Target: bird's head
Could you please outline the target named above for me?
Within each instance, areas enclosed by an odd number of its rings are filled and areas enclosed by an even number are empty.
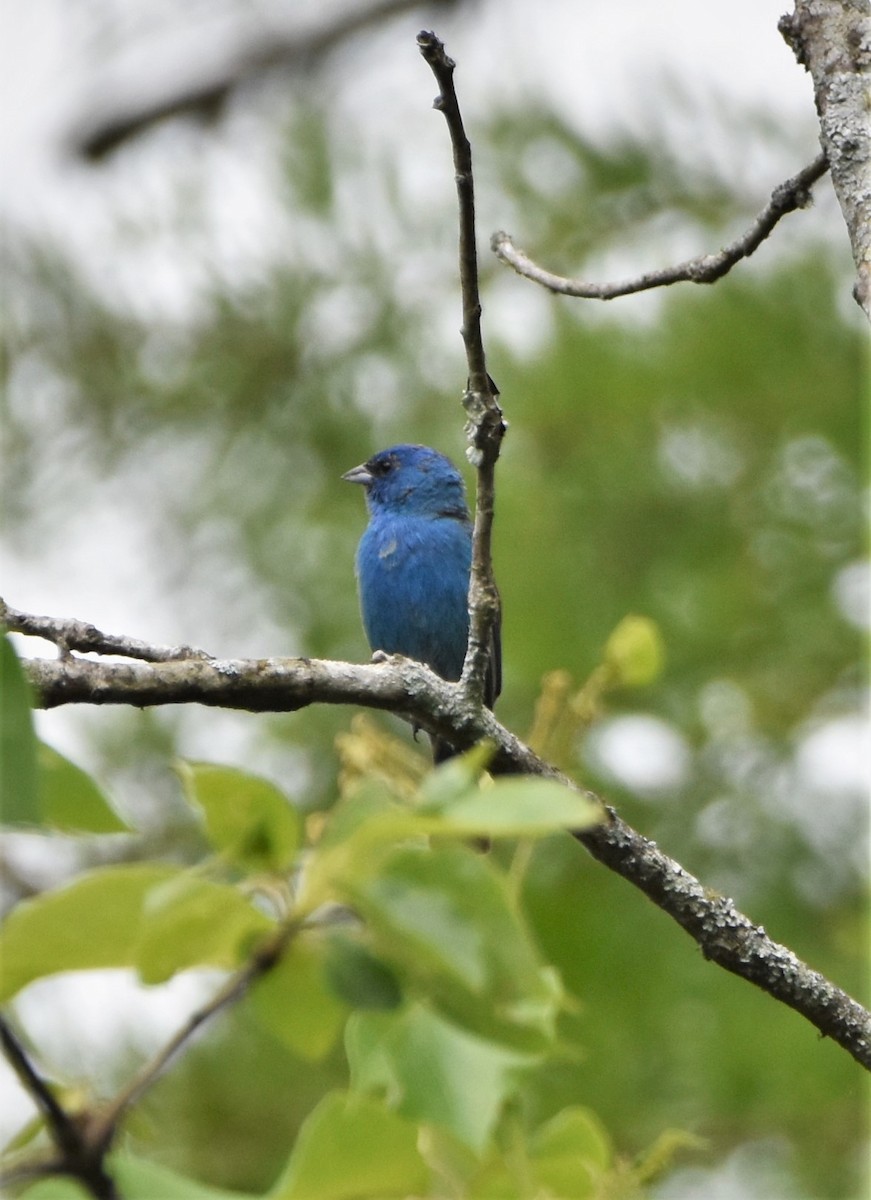
[[[468,519],[468,510],[462,477],[451,461],[438,451],[422,445],[400,444],[378,452],[367,461],[345,473],[342,479],[365,486],[368,506],[371,512],[388,511],[410,515],[433,517],[444,516]]]

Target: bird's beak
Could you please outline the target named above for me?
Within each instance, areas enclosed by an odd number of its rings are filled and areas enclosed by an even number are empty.
[[[368,487],[374,480],[374,477],[368,469],[365,463],[356,466],[342,475],[341,479],[345,481],[364,485]]]

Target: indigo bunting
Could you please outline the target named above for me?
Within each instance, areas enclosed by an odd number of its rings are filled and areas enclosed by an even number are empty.
[[[357,549],[356,570],[363,625],[372,651],[395,653],[423,662],[443,678],[454,682],[460,678],[465,657],[469,629],[468,594],[471,562],[472,528],[462,477],[448,458],[426,446],[402,444],[384,450],[342,476],[343,480],[364,485],[370,520]],[[493,631],[485,684],[485,702],[491,708],[501,689],[501,653],[500,622],[497,618]],[[455,753],[449,745],[433,737],[434,761],[439,762]]]

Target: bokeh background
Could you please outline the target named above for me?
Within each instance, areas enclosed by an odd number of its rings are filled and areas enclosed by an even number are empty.
[[[628,612],[654,619],[667,649],[665,669],[649,688],[616,693],[571,751],[571,769],[676,858],[836,982],[866,1001],[868,728],[865,648],[868,624],[864,323],[851,297],[850,247],[827,179],[816,186],[814,207],[789,217],[751,261],[712,288],[684,286],[606,304],[552,298],[496,263],[485,249],[490,232],[503,227],[546,266],[594,279],[621,278],[717,247],[744,230],[776,184],[813,159],[818,147],[811,88],[775,29],[782,3],[666,4],[504,0],[422,4],[189,2],[9,0],[4,17],[4,597],[23,610],[79,617],[157,643],[193,642],[220,656],[297,654],[364,658],[351,561],[364,521],[360,493],[339,483],[340,473],[394,440],[430,442],[462,462],[463,361],[455,261],[456,213],[449,145],[414,34],[433,26],[458,62],[457,85],[475,155],[486,346],[510,424],[499,475],[495,561],[505,609],[503,722],[526,732],[544,674],[560,667],[581,684],[599,663],[608,634]],[[789,1011],[710,965],[666,917],[562,838],[536,848],[527,888],[539,938],[582,1003],[576,1027],[584,1058],[542,1082],[542,1108],[580,1100],[594,1107],[627,1157],[672,1125],[708,1140],[659,1184],[656,1196],[817,1200],[862,1194],[867,1097],[858,1066]],[[335,740],[352,713],[325,709],[278,717],[181,710],[44,713],[41,735],[98,774],[153,847],[181,857],[192,834],[170,765],[175,754],[231,762],[274,778],[312,810],[335,796]],[[193,1050],[143,1105],[132,1132],[155,1158],[230,1187],[267,1187],[294,1125],[344,1067],[342,1057],[304,1069],[237,1014]],[[203,982],[195,977],[147,992],[115,977],[43,981],[24,992],[17,1012],[58,1075],[110,1085],[175,1025]],[[10,836],[1,881],[7,903],[114,852],[108,847]],[[115,121],[225,79],[226,93],[114,142],[104,134]],[[25,1100],[4,1075],[0,1116],[7,1134],[28,1114]],[[568,905],[578,916],[570,942],[554,913]]]

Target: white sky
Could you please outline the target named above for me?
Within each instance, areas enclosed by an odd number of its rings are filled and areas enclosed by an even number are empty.
[[[428,106],[435,86],[413,43],[418,27],[432,20],[458,65],[457,81],[469,130],[502,99],[542,96],[585,132],[599,137],[618,127],[657,136],[667,121],[671,141],[691,160],[725,166],[764,201],[775,184],[811,160],[817,149],[811,85],[775,28],[784,0],[734,0],[727,8],[698,0],[673,0],[657,5],[644,0],[486,0],[478,6],[406,17],[389,24],[366,54],[336,56],[328,85],[341,111],[364,116],[368,139],[409,146],[408,169],[423,189],[442,177],[442,162],[426,160],[442,148],[443,136]],[[217,193],[212,252],[237,270],[271,246],[279,225],[269,181],[270,147],[252,137],[252,126],[230,122],[205,150],[181,121],[153,133],[97,169],[73,161],[66,148],[69,135],[97,112],[112,112],[136,96],[163,94],[165,80],[209,75],[252,30],[262,31],[268,14],[285,29],[304,26],[311,14],[343,10],[348,4],[301,2],[255,4],[114,0],[89,5],[68,0],[6,0],[0,30],[0,71],[3,119],[0,123],[0,213],[33,230],[49,228],[100,277],[124,271],[111,230],[117,216],[151,231],[148,256],[134,261],[138,292],[162,305],[179,301],[193,270],[160,253],[161,212],[170,202],[171,184],[186,178]],[[770,140],[727,136],[752,110],[784,135],[785,157],[772,163]],[[654,103],[664,83],[679,88],[686,101],[661,112]]]

